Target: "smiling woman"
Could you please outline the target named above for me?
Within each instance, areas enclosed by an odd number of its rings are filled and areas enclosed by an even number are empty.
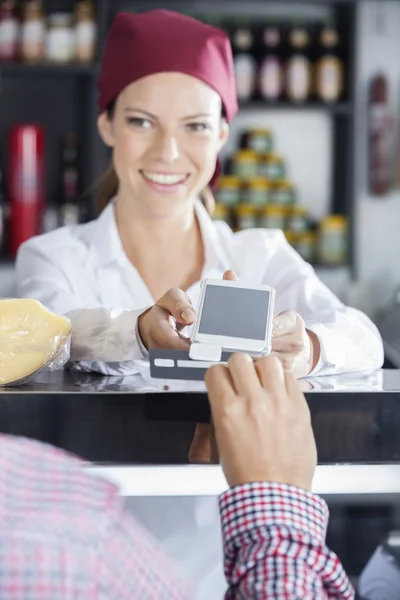
[[[148,373],[148,348],[189,350],[189,341],[184,329],[194,323],[202,279],[239,278],[254,286],[269,285],[276,290],[272,350],[286,369],[299,377],[309,374],[328,374],[380,368],[383,358],[382,342],[376,328],[364,314],[343,305],[320,281],[311,267],[289,246],[281,230],[253,229],[235,233],[224,223],[211,220],[199,198],[203,191],[217,183],[220,170],[218,155],[228,136],[228,125],[238,110],[230,39],[222,31],[185,16],[163,9],[140,14],[118,13],[111,27],[104,52],[99,80],[99,106],[98,127],[102,140],[112,149],[112,167],[104,180],[109,189],[103,190],[101,215],[90,223],[61,229],[32,239],[20,247],[16,265],[19,295],[35,298],[55,312],[67,315],[72,324],[71,361],[73,368],[112,375]],[[217,501],[213,498],[199,502],[188,498],[184,511],[175,498],[167,510],[161,500],[158,509],[163,521],[154,525],[154,513],[144,506],[143,520],[194,576],[203,592],[198,598],[221,598],[225,587],[220,546]],[[195,564],[187,565],[189,540],[195,550]]]
[[[160,216],[164,213],[169,217],[182,210],[191,215],[197,197],[208,184],[215,170],[216,158],[228,136],[228,124],[221,116],[221,97],[216,91],[199,79],[181,72],[152,74],[128,85],[99,117],[98,122],[99,130],[103,140],[113,151],[113,164],[118,182],[118,200],[116,204],[116,215],[125,214],[131,220],[122,222],[130,224],[133,218],[151,214]]]

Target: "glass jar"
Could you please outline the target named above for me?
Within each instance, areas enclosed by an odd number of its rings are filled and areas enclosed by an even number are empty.
[[[296,237],[296,241],[295,248],[301,257],[307,262],[311,263],[315,263],[317,250],[317,236],[315,231],[307,231],[300,234]]]
[[[233,176],[222,176],[219,181],[218,187],[215,193],[215,198],[217,202],[223,205],[229,206],[233,206],[239,203],[240,199],[241,187],[241,181],[239,177]]]
[[[295,233],[287,229],[283,231],[284,234],[287,242],[295,249],[296,249],[296,244],[298,237]]]
[[[271,153],[266,153],[260,161],[258,170],[260,176],[264,177],[271,181],[275,181],[284,179],[286,171],[284,162],[282,158],[275,154]]]
[[[258,158],[257,154],[250,150],[246,149],[241,149],[236,152],[233,157],[232,166],[233,173],[238,177],[245,179],[249,179],[257,176],[258,166]]]
[[[236,208],[237,226],[239,231],[240,230],[257,227],[258,223],[258,213],[257,208],[252,205],[246,204],[239,204]]]
[[[21,57],[23,61],[33,63],[43,61],[45,54],[46,31],[41,0],[28,0],[24,6],[23,19],[21,30]]]
[[[256,129],[252,129],[245,133],[243,137],[243,146],[248,149],[249,149],[258,154],[263,154],[270,153],[273,148],[273,136],[271,131],[267,129],[258,128]]]
[[[46,44],[46,59],[52,62],[67,63],[73,61],[75,50],[73,26],[73,15],[66,13],[54,13],[48,17],[48,30]]]
[[[268,180],[261,178],[255,178],[249,181],[244,190],[243,197],[245,204],[251,204],[257,206],[264,206],[268,203],[269,199],[269,187]]]
[[[94,3],[90,0],[82,0],[77,3],[75,15],[75,60],[80,63],[88,63],[93,61],[95,57],[96,47],[97,27],[96,23]]]
[[[212,216],[213,221],[214,220],[221,220],[227,222],[231,227],[232,223],[232,217],[231,212],[228,206],[218,203],[216,203],[214,212]]]
[[[302,206],[296,205],[291,208],[289,217],[288,222],[288,228],[292,231],[297,233],[301,233],[307,231],[309,226],[308,213],[307,209]]]
[[[270,194],[270,201],[271,203],[283,206],[292,206],[295,202],[295,194],[293,185],[287,180],[283,180],[275,182],[271,185]]]
[[[283,207],[276,205],[267,205],[262,212],[261,219],[260,223],[261,227],[273,229],[285,229],[286,223],[286,211]]]
[[[337,266],[345,264],[347,256],[347,218],[341,215],[332,215],[323,219],[320,224],[318,244],[318,258],[321,263],[327,265],[333,265]]]

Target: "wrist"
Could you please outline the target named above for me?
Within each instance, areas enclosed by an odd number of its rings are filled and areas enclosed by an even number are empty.
[[[145,319],[152,307],[149,307],[149,308],[139,315],[137,323],[138,323],[138,334],[140,338],[140,340],[142,344],[146,349],[147,350],[149,349],[149,345],[145,334]]]
[[[309,374],[313,371],[318,363],[320,358],[321,350],[320,342],[318,337],[313,331],[306,329],[306,332],[308,336],[310,346],[309,369]]]
[[[313,493],[292,485],[281,484],[274,482],[255,482],[237,486],[223,493],[219,500],[222,530],[225,543],[234,543],[234,539],[238,534],[245,533],[254,528],[280,526],[296,529],[304,533],[309,533],[316,543],[323,543],[325,538],[328,519],[328,511],[325,501]]]

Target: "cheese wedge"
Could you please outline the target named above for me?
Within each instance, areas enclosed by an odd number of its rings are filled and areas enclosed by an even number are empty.
[[[20,382],[32,375],[51,362],[63,348],[68,343],[71,332],[71,324],[67,318],[59,316],[45,308],[39,301],[32,299],[1,299],[0,304],[0,386]]]

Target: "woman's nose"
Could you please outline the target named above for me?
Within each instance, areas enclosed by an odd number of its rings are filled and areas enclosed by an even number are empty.
[[[170,133],[164,132],[160,132],[155,143],[155,153],[157,159],[166,163],[170,164],[177,160],[179,156],[179,149],[178,142],[175,135]]]

